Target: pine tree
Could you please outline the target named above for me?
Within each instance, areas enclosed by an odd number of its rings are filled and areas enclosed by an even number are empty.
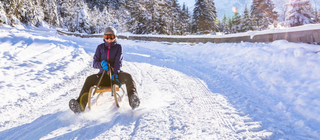
[[[88,13],[89,9],[87,6],[88,5],[83,2],[81,2],[81,4],[80,2],[78,6],[81,8],[78,10],[78,31],[81,33],[85,32],[86,33],[91,33],[90,28],[90,18]]]
[[[312,11],[312,15],[314,15],[313,23],[314,21],[314,23],[318,23],[319,21],[318,16],[318,12],[315,10],[311,9]]]
[[[76,10],[79,8],[76,9],[75,4],[78,1],[74,0],[64,0],[62,3],[62,4],[59,11],[60,11],[60,15],[62,16],[63,24],[62,23],[63,27],[64,27],[68,29],[68,31],[73,32],[77,31],[78,25],[78,14]]]
[[[276,20],[277,22],[278,15],[276,11],[274,11],[274,3],[271,1],[273,0],[253,0],[251,7],[251,15],[254,27],[258,30],[266,29],[268,26],[269,25],[273,24]]]
[[[180,22],[179,23],[181,16],[181,10],[176,0],[159,1],[155,0],[146,1],[142,0],[141,1],[137,0],[135,1],[126,1],[126,6],[128,10],[131,14],[131,19],[127,22],[129,31],[136,34],[151,34],[149,33],[156,34],[182,34],[181,30],[182,30]]]
[[[268,26],[269,25],[274,24],[275,27],[277,25],[275,24],[278,20],[279,15],[277,11],[273,10],[275,9],[275,5],[272,0],[267,0],[266,3],[267,6],[266,7],[264,17],[266,17],[266,20],[264,28],[265,30]]]
[[[20,14],[19,9],[21,9],[23,7],[22,2],[19,2],[19,0],[12,0],[10,3],[10,9],[11,7],[9,14],[10,22],[12,26],[20,25],[20,18],[19,20],[20,15],[19,12]]]
[[[40,9],[38,0],[2,0],[4,10],[6,13],[7,22],[6,23],[11,25],[14,26],[23,23],[27,25],[36,25],[38,24],[37,20],[42,20],[41,17],[43,17],[40,11],[38,10]]]
[[[146,16],[150,15],[150,17],[149,18],[145,18],[147,19],[145,23],[144,21],[145,29],[144,33],[147,34],[151,33],[152,34],[156,34],[160,33],[162,34],[166,33],[161,26],[164,27],[168,26],[163,22],[166,22],[161,20],[161,16],[164,14],[161,9],[162,8],[159,8],[164,6],[162,5],[155,0],[152,0],[147,3],[146,2],[147,10],[143,12],[147,13],[149,13],[144,15]]]
[[[252,23],[249,13],[247,6],[245,6],[244,14],[243,16],[241,30],[242,32],[246,32],[250,30],[253,30],[252,25]]]
[[[26,13],[29,7],[29,1],[23,0],[19,0],[18,2],[17,0],[17,4],[16,8],[17,8],[15,11],[15,15],[19,21],[26,24],[28,20],[28,15]]]
[[[228,25],[228,19],[224,13],[223,19],[221,25],[222,23],[222,32],[226,34],[230,33],[229,32]]]
[[[281,10],[279,13],[279,17],[278,18],[279,22],[284,22],[286,18],[286,14],[288,10],[288,6],[286,5],[288,2],[288,0],[278,0],[277,5],[278,9],[282,9]]]
[[[231,30],[232,30],[233,33],[236,33],[241,32],[241,25],[242,27],[241,22],[241,17],[238,12],[235,12],[235,13],[232,19],[234,19],[232,21],[232,25],[233,25]]]
[[[108,3],[108,7],[112,7],[116,10],[119,10],[121,5],[121,2],[118,0],[107,0]]]
[[[313,23],[312,17],[313,18],[315,18],[313,14],[311,12],[309,6],[310,8],[310,1],[304,0],[293,0],[295,1],[291,1],[288,5],[292,7],[292,9],[288,11],[288,16],[286,20],[288,25],[292,27],[293,26],[299,26],[301,25]]]
[[[214,35],[216,33],[217,29],[216,30],[217,26],[216,24],[215,24],[217,20],[217,13],[215,5],[216,4],[212,1],[214,0],[208,0],[209,5],[211,12],[211,13],[213,17],[212,17],[214,25],[214,30],[213,28]]]
[[[316,17],[317,21],[316,19],[317,23],[320,23],[320,10],[315,12],[318,13],[316,15]]]
[[[178,0],[172,0],[171,6],[172,16],[171,14],[172,19],[171,17],[172,24],[170,34],[177,35],[182,35],[182,29],[183,31],[182,27],[180,23],[181,13],[182,13],[181,8],[178,2]]]
[[[260,30],[261,24],[262,26],[262,22],[261,20],[263,17],[263,12],[264,12],[261,5],[262,5],[260,1],[261,0],[253,0],[251,7],[251,14],[253,26],[256,27],[254,28]]]
[[[159,10],[158,10],[160,14],[160,22],[159,26],[160,26],[159,34],[164,34],[171,35],[174,27],[175,22],[173,18],[176,16],[173,11],[173,7],[172,9],[173,4],[173,0],[166,0],[168,1],[161,2],[157,2],[159,6]]]
[[[104,27],[102,26],[101,28],[101,20],[100,22],[101,16],[100,11],[96,8],[98,7],[94,7],[94,9],[90,11],[89,11],[88,15],[89,13],[89,17],[91,17],[90,21],[89,25],[90,23],[90,28],[91,34],[100,33],[100,29]]]
[[[69,16],[71,14],[67,12],[70,10],[71,6],[71,2],[68,0],[58,0],[57,3],[57,12],[60,18],[62,18],[62,21],[60,19],[60,22],[63,22],[65,21],[63,19]],[[64,24],[65,23],[61,24],[64,25]]]
[[[114,14],[115,15],[114,18],[115,18],[118,25],[118,27],[116,28],[118,32],[126,32],[128,29],[127,25],[125,24],[128,20],[130,18],[130,14],[128,10],[125,7],[125,0],[119,0],[119,5],[120,5],[119,9],[116,10]]]
[[[30,10],[31,11],[28,11],[31,16],[31,25],[35,26],[37,27],[41,25],[44,18],[44,14],[42,10],[43,9],[40,5],[40,0],[32,0],[32,4],[31,4],[32,6]]]
[[[1,1],[0,2],[0,26],[3,24],[7,24],[8,23],[6,14],[5,10]]]
[[[154,20],[155,16],[152,14],[156,14],[154,13],[159,10],[157,10],[158,5],[157,7],[158,4],[156,0],[153,0],[149,1],[141,1],[141,4],[144,5],[142,10],[140,23],[139,27],[141,31],[141,34],[147,34],[154,33],[154,26],[151,25],[154,25]]]
[[[42,3],[44,15],[44,20],[50,25],[55,26],[59,26],[59,20],[57,11],[56,0],[43,0]]]
[[[42,10],[41,11],[42,7],[40,5],[40,1],[38,0],[20,0],[18,4],[19,4],[19,9],[16,10],[16,15],[17,17],[21,22],[22,23],[26,25],[33,26],[40,26],[42,22],[44,16]]]
[[[114,18],[112,14],[111,12],[110,14],[110,9],[109,11],[107,6],[105,6],[103,12],[102,13],[102,17],[103,25],[107,27],[108,26],[112,26],[113,18]]]
[[[128,30],[132,33],[137,34],[141,34],[145,33],[145,29],[146,25],[145,26],[146,21],[145,20],[149,18],[145,18],[145,14],[147,13],[146,9],[147,10],[144,5],[144,3],[139,0],[132,0],[130,1],[126,1],[126,6],[128,10],[130,13],[130,18],[128,22],[127,23],[129,28]]]
[[[216,19],[215,24],[216,22],[215,26],[216,24],[216,31],[218,32],[222,32],[223,31],[223,27],[222,22],[220,19]]]
[[[233,25],[232,22],[233,24],[233,19],[232,18],[228,18],[227,21],[227,25],[226,23],[227,27],[227,34],[229,34],[233,33],[232,30]]]
[[[197,0],[195,4],[193,15],[193,18],[192,33],[206,34],[215,31],[215,20],[217,16],[216,13],[216,8],[215,10],[214,2],[211,0]]]
[[[182,31],[183,29],[183,34],[188,33],[190,33],[191,25],[190,27],[191,22],[190,24],[191,17],[189,12],[188,7],[187,8],[184,2],[182,9],[181,18],[179,21],[181,21]]]

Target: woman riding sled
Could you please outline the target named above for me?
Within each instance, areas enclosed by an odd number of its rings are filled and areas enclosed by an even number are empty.
[[[118,84],[120,86],[125,83],[129,99],[129,104],[132,109],[138,108],[140,104],[140,100],[138,96],[134,80],[130,74],[121,70],[123,56],[122,55],[122,49],[121,45],[116,42],[117,40],[116,33],[116,29],[112,27],[107,27],[104,31],[104,40],[103,38],[104,43],[98,45],[94,56],[93,65],[94,68],[100,69],[99,73],[88,76],[83,86],[79,96],[77,99],[71,99],[69,102],[69,106],[71,110],[75,113],[80,113],[84,111],[86,107],[88,100],[88,94],[90,87],[97,84],[104,70],[107,71],[109,70],[108,64],[110,64],[110,68],[112,75],[112,83]],[[110,86],[111,84],[109,75],[105,74],[101,81],[100,86]]]

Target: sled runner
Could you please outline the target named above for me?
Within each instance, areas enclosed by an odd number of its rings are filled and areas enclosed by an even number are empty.
[[[89,91],[88,100],[88,108],[91,109],[91,100],[95,95],[97,93],[96,101],[95,104],[97,104],[97,102],[100,96],[104,94],[103,93],[107,92],[111,92],[111,96],[113,96],[117,107],[120,108],[119,103],[122,99],[125,94],[125,92],[123,88],[118,86],[117,84],[112,84],[111,73],[110,69],[108,72],[108,74],[110,77],[111,84],[110,87],[108,85],[107,87],[99,86],[102,78],[105,72],[104,70],[103,73],[99,80],[98,84],[91,87]],[[121,89],[123,94],[119,94],[120,89]]]

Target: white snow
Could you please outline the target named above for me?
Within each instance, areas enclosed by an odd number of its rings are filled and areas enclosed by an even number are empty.
[[[27,27],[18,29],[9,27],[0,27],[0,119],[0,139],[126,139],[320,139],[320,85],[320,47],[316,45],[297,43],[292,43],[282,40],[269,43],[223,43],[219,44],[211,43],[162,43],[142,41],[118,40],[123,47],[124,60],[123,70],[130,73],[135,81],[141,101],[141,106],[133,112],[129,106],[126,96],[121,103],[121,108],[116,107],[109,93],[105,93],[97,105],[81,114],[73,114],[68,107],[69,100],[77,97],[87,76],[99,72],[92,68],[92,58],[97,45],[103,42],[100,38],[79,38],[71,36],[59,36],[55,30],[44,26],[40,29]],[[292,29],[301,30],[308,30],[320,25],[310,25]]]

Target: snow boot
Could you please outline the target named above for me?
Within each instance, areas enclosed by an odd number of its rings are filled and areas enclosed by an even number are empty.
[[[140,103],[140,99],[139,98],[136,94],[132,94],[129,99],[129,103],[133,110],[138,107],[139,107]]]
[[[69,102],[69,107],[75,114],[83,112],[83,110],[82,110],[80,105],[78,101],[74,99],[71,99]]]

